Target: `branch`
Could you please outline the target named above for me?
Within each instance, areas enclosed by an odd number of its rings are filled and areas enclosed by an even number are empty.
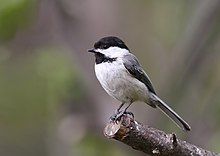
[[[126,144],[130,146],[134,149],[141,151],[150,155],[165,156],[173,156],[171,155],[180,156],[187,156],[191,155],[204,156],[216,156],[217,154],[213,152],[208,151],[191,144],[181,140],[177,138],[175,134],[167,134],[164,132],[148,126],[147,125],[143,125],[139,123],[130,117],[126,115],[122,117],[121,121],[117,123],[110,121],[106,126],[104,130],[104,135],[108,138],[113,138]]]

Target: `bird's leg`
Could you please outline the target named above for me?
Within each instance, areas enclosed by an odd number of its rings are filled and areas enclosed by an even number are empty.
[[[134,114],[132,112],[128,112],[127,110],[131,105],[133,103],[129,103],[129,105],[124,109],[124,113],[122,114],[127,114],[132,116],[132,118],[134,118]]]
[[[123,102],[118,108],[116,111],[116,114],[120,112],[120,110],[124,105],[126,103]]]
[[[117,110],[116,114],[115,114],[109,118],[111,119],[109,120],[116,121],[120,120],[123,115],[126,114],[131,115],[134,119],[134,114],[131,112],[127,112],[127,110],[130,106],[132,103],[129,103],[129,104],[124,110],[120,111],[120,110],[124,104],[125,103],[122,103]]]
[[[124,109],[124,113],[128,111],[127,110],[131,105],[133,103],[129,103],[129,105]]]
[[[110,117],[111,122],[112,121],[116,121],[117,120],[117,116],[121,113],[123,112],[121,111],[120,113],[120,109],[124,106],[125,103],[124,102],[122,103],[121,104],[118,108],[117,110],[116,108],[115,114]]]

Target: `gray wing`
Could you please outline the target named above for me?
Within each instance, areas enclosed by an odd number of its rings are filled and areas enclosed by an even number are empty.
[[[150,92],[154,93],[156,96],[156,93],[149,78],[142,68],[137,59],[133,54],[130,53],[126,55],[123,58],[123,63],[125,67],[129,72],[130,74],[140,81],[146,85]]]

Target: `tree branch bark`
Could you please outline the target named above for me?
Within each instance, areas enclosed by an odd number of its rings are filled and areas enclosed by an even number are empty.
[[[121,118],[121,121],[117,122],[117,123],[110,121],[106,126],[104,130],[104,135],[108,138],[112,138],[119,141],[124,143],[130,146],[134,149],[141,151],[150,155],[165,156],[200,156],[215,156],[219,154],[209,151],[205,150],[201,148],[181,140],[177,138],[175,134],[167,134],[164,132],[140,123],[139,123],[130,117],[126,115]]]

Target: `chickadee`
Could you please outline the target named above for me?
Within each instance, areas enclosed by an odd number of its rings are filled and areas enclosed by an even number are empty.
[[[149,78],[140,65],[137,58],[131,53],[129,49],[122,40],[118,38],[113,36],[105,37],[94,44],[94,48],[87,51],[95,54],[95,74],[101,85],[108,94],[118,100],[122,103],[117,110],[117,118],[121,117],[123,114],[127,113],[127,109],[133,102],[138,101],[142,101],[154,108],[159,108],[163,112],[181,128],[186,131],[190,131],[190,126],[174,111],[164,102],[158,97],[155,91]],[[120,111],[124,104],[129,105],[122,111]]]

